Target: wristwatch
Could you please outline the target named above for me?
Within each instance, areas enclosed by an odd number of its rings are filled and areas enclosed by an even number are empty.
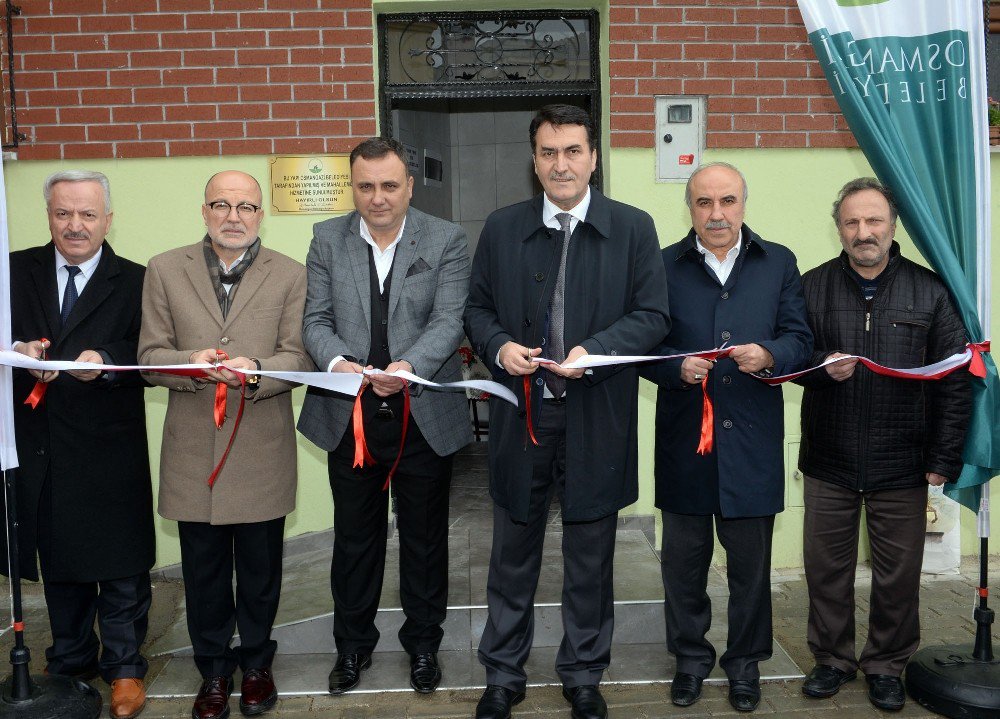
[[[245,381],[247,392],[252,393],[256,391],[259,387],[260,381],[260,375],[254,374],[249,374],[245,376]],[[258,371],[262,369],[260,361],[255,358],[250,358],[254,363]]]

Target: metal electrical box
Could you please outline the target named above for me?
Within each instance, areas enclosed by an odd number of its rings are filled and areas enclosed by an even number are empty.
[[[706,96],[655,96],[655,126],[656,138],[657,182],[685,182],[696,168],[701,163],[705,148],[706,122]]]

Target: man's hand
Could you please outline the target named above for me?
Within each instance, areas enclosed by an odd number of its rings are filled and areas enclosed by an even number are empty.
[[[753,373],[774,367],[774,359],[770,352],[759,344],[751,343],[732,347],[729,356],[737,365],[740,371],[746,373]]]
[[[539,365],[530,361],[530,357],[538,357],[542,353],[541,347],[530,349],[512,341],[508,341],[501,348],[499,354],[499,360],[502,367],[510,374],[516,376],[532,374],[536,371]]]
[[[68,370],[68,373],[80,381],[87,382],[94,380],[101,374],[101,370]],[[100,354],[93,350],[84,350],[74,361],[81,362],[99,364],[103,364],[104,360]]]
[[[50,340],[35,340],[28,342],[19,342],[14,349],[18,352],[33,359],[42,359],[46,350],[51,346]],[[58,375],[59,371],[51,371],[29,370],[29,373],[41,382],[46,383],[53,381]]]
[[[366,369],[372,369],[371,364],[366,368],[357,363],[344,359],[336,363],[329,371],[334,372],[353,373],[360,374]],[[362,381],[361,386],[364,387],[370,383],[368,376],[362,374]]]
[[[941,486],[947,482],[947,478],[944,476],[933,472],[929,472],[925,474],[926,480],[930,486]]]
[[[858,358],[854,357],[853,358],[827,365],[826,370],[829,376],[837,382],[842,382],[852,377],[858,362]],[[839,352],[835,352],[827,356],[827,359],[834,359],[840,357],[847,357],[849,356]]]
[[[689,384],[700,384],[702,381],[715,366],[715,362],[706,358],[696,357],[688,357],[683,360],[680,371],[680,376],[681,380]]]
[[[238,388],[242,385],[240,375],[231,371],[227,368],[250,370],[256,372],[257,366],[251,359],[244,357],[238,357],[224,361],[227,367],[220,367],[219,372],[222,377],[224,382],[231,387]]]
[[[582,377],[585,372],[585,368],[567,369],[560,365],[546,365],[546,369],[548,369],[554,373],[569,379],[576,379]],[[570,350],[563,364],[571,363],[589,354],[582,346],[576,346]]]
[[[210,348],[192,352],[189,358],[189,364],[197,364],[206,363],[215,365],[220,361],[221,356],[215,348]],[[229,384],[229,380],[217,369],[205,369],[206,379],[215,382],[223,382]]]
[[[369,377],[373,390],[379,397],[387,397],[400,391],[403,387],[403,380],[397,377],[390,377],[384,374],[369,375]],[[388,365],[383,372],[390,373],[400,370],[404,370],[412,374],[414,369],[410,363],[404,360],[399,360]]]

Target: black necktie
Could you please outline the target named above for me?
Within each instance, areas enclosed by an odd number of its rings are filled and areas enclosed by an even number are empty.
[[[79,267],[65,264],[65,268],[68,274],[68,278],[63,297],[61,309],[61,321],[64,326],[74,306],[78,299],[78,293],[75,281],[75,278],[81,271]]]
[[[548,357],[560,364],[566,359],[564,333],[565,297],[565,274],[568,250],[571,234],[571,215],[567,213],[558,213],[555,218],[560,222],[560,228],[562,235],[562,247],[560,264],[553,294],[549,309]],[[566,385],[566,379],[551,372],[546,372],[545,383],[554,398],[559,398],[565,393]]]

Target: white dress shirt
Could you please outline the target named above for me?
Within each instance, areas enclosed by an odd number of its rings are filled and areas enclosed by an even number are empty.
[[[696,238],[696,247],[701,254],[705,256],[705,262],[713,271],[719,280],[721,284],[725,284],[734,267],[742,245],[742,232],[741,230],[736,243],[727,253],[725,259],[720,261],[714,253],[703,245],[700,238]]]
[[[80,271],[74,278],[78,296],[82,293],[86,285],[96,269],[103,252],[103,242],[95,255],[86,261],[77,265]],[[68,265],[74,264],[66,260],[56,248],[55,250],[55,270],[59,305],[61,310],[69,275],[63,268]]]

